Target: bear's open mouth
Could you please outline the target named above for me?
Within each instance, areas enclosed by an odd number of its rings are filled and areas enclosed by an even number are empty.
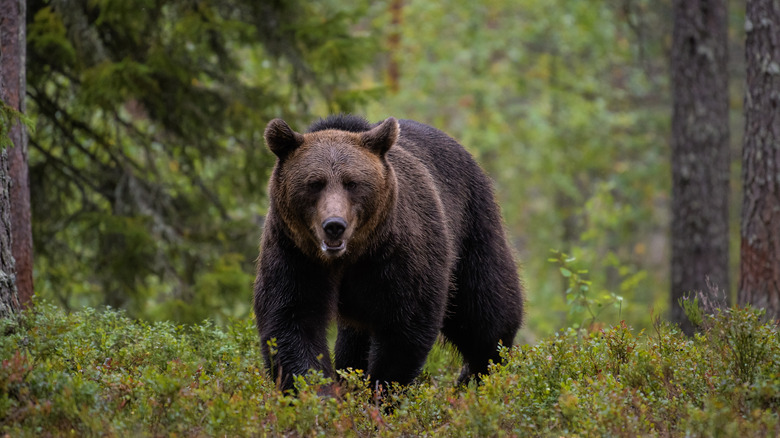
[[[323,252],[330,253],[336,253],[341,251],[345,249],[346,245],[345,241],[341,240],[334,242],[328,242],[324,240],[321,243],[321,248]]]

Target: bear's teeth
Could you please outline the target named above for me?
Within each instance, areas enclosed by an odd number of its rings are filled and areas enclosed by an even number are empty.
[[[343,250],[346,246],[344,241],[339,241],[336,245],[332,245],[323,240],[321,243],[321,248],[323,252],[337,252]]]

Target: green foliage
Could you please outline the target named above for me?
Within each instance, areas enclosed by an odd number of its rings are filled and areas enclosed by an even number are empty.
[[[775,324],[763,322],[761,313],[751,309],[729,309],[706,317],[703,330],[691,340],[674,327],[656,320],[652,334],[637,333],[624,323],[587,334],[573,329],[563,330],[535,344],[501,350],[506,364],[494,366],[481,385],[455,386],[456,362],[436,372],[447,378],[425,377],[407,388],[391,388],[383,400],[373,395],[360,370],[341,370],[339,385],[315,372],[297,380],[298,396],[278,392],[262,368],[258,338],[251,320],[233,320],[221,327],[208,322],[192,326],[134,321],[118,311],[87,309],[70,315],[47,303],[37,303],[36,311],[26,313],[18,320],[0,320],[0,433],[15,436],[163,436],[255,436],[259,435],[334,436],[715,436],[776,436],[780,431],[780,332]],[[445,347],[434,354],[452,355]]]
[[[218,321],[249,315],[253,272],[263,215],[267,208],[265,189],[274,158],[263,145],[262,129],[270,118],[282,116],[297,127],[329,112],[349,111],[376,91],[369,85],[357,86],[350,80],[371,61],[376,50],[376,38],[356,31],[356,23],[367,13],[366,2],[264,2],[229,0],[207,2],[144,0],[80,0],[68,3],[39,0],[28,2],[28,108],[37,121],[37,133],[30,137],[30,170],[33,223],[36,293],[69,308],[108,305],[148,319],[193,322],[210,316]]]
[[[693,324],[694,327],[702,327],[704,323],[703,315],[698,296],[692,296],[694,297],[687,296],[679,300],[680,305],[689,321]]]
[[[14,146],[9,134],[15,123],[21,123],[28,129],[34,129],[34,125],[31,118],[8,105],[0,99],[0,151]]]
[[[560,274],[568,283],[565,293],[570,316],[576,316],[586,311],[591,320],[586,324],[582,321],[573,323],[573,328],[586,327],[592,327],[596,322],[600,314],[610,306],[618,309],[618,317],[623,304],[623,297],[611,292],[603,291],[596,298],[592,289],[592,282],[587,279],[588,270],[574,268],[572,264],[576,259],[562,252],[553,250],[553,257],[547,260],[558,265]]]

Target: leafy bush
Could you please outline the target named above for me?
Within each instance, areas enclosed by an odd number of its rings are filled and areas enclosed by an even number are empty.
[[[780,334],[777,325],[764,322],[761,312],[750,309],[729,309],[702,317],[701,333],[686,339],[676,327],[657,321],[651,331],[636,333],[625,323],[595,332],[567,329],[534,344],[502,350],[506,364],[495,366],[482,385],[454,386],[459,360],[452,348],[437,346],[421,379],[408,388],[390,388],[384,400],[374,396],[361,370],[342,371],[340,385],[316,372],[298,380],[299,396],[280,393],[262,369],[258,338],[251,320],[232,321],[222,328],[209,322],[191,326],[138,322],[115,310],[86,310],[70,314],[43,302],[17,320],[0,320],[0,435],[21,436],[267,436],[422,436],[577,436],[777,436],[780,432]]]

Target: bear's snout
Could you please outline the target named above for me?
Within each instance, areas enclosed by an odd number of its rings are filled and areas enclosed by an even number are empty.
[[[321,249],[326,256],[331,257],[337,257],[344,253],[346,249],[345,232],[348,227],[348,223],[344,218],[337,216],[331,216],[324,220],[321,225],[322,230],[324,233],[324,238],[321,242]]]
[[[347,227],[347,222],[343,218],[339,217],[331,217],[322,222],[322,227],[326,234],[330,239],[339,239],[343,234]]]

